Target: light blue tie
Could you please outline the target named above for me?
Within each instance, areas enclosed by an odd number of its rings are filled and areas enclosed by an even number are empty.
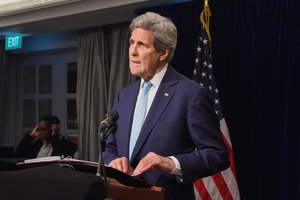
[[[145,117],[147,106],[147,102],[149,91],[152,85],[153,84],[149,81],[145,81],[143,87],[139,102],[135,110],[131,131],[129,149],[129,159],[130,159],[135,145],[141,130]]]

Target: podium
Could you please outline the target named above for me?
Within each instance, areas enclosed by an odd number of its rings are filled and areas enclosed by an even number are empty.
[[[104,199],[104,187],[103,180],[98,177],[91,174],[79,172],[67,169],[56,164],[54,165],[48,165],[13,171],[0,171],[0,187],[1,189],[0,198],[4,200],[17,200],[21,199],[40,200],[40,199],[47,200],[63,200],[67,199],[78,200],[95,200]]]
[[[140,199],[147,200],[163,200],[164,198],[164,192],[163,188],[154,186],[150,188],[141,188],[129,186],[124,185],[119,183],[117,180],[113,179],[108,179],[109,188],[108,191],[108,196],[109,198],[127,200],[142,200]]]
[[[160,187],[153,186],[135,177],[133,177],[117,170],[106,166],[105,168],[108,179],[108,198],[118,199],[123,200],[141,200],[139,199],[148,200],[164,200],[164,189]],[[37,160],[36,162],[32,158],[33,162],[23,162],[16,165],[23,169],[17,171],[22,171],[27,169],[31,169],[48,166],[53,166],[73,169],[73,171],[80,173],[84,173],[89,175],[97,178],[101,180],[102,184],[105,184],[101,177],[96,176],[96,174],[98,163],[89,161],[78,160],[74,159],[61,159],[58,157],[55,158],[51,159]],[[103,186],[99,187],[99,191],[103,190]],[[104,198],[100,195],[100,199]]]

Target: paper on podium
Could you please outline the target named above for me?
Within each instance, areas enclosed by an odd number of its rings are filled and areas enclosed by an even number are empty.
[[[48,157],[43,157],[39,158],[29,159],[24,160],[24,163],[29,163],[27,164],[34,163],[52,162],[53,162],[56,163],[54,162],[71,163],[86,164],[97,167],[98,163],[97,162],[81,160],[77,159],[74,159],[70,157],[58,156],[50,156]],[[21,164],[23,163],[18,163]]]
[[[95,173],[96,175],[98,164],[97,162],[82,160],[70,158],[68,157],[66,158],[62,156],[49,156],[51,157],[46,157],[31,159],[24,160],[24,162],[17,163],[17,165],[23,166],[28,168],[29,167],[33,167],[51,164],[67,165],[72,166],[75,170],[80,171],[91,173]],[[107,177],[115,179],[119,182],[125,185],[134,187],[143,188],[150,188],[153,186],[152,185],[136,177],[127,174],[113,168],[106,166],[105,167]],[[101,174],[103,174],[102,171]]]

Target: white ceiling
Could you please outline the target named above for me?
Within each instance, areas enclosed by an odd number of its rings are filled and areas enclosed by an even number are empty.
[[[28,10],[23,12],[15,12],[11,14],[5,14],[0,17],[0,36],[14,32],[20,32],[26,34],[38,34],[48,32],[55,32],[71,30],[80,28],[97,26],[102,25],[130,21],[135,15],[134,13],[136,9],[148,6],[154,6],[160,4],[174,2],[179,2],[172,0],[79,0],[75,0],[58,6],[44,7],[37,9]]]

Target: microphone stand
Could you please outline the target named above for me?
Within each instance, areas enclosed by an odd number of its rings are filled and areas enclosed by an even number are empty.
[[[99,127],[98,132],[98,149],[99,153],[98,162],[98,166],[96,175],[99,177],[101,177],[100,170],[101,167],[102,175],[102,176],[104,180],[104,197],[106,198],[108,194],[108,186],[106,170],[104,163],[103,154],[104,150],[105,152],[106,140],[111,133],[115,132],[115,131],[117,128],[117,124],[114,123],[104,129]]]

